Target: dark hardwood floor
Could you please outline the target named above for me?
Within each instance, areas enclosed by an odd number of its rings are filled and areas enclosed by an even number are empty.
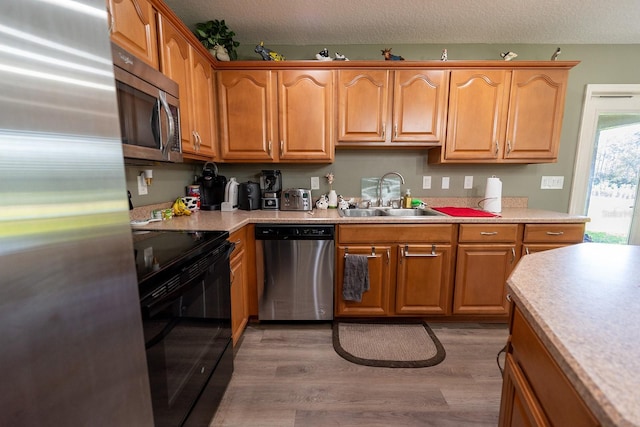
[[[331,324],[305,324],[250,324],[236,350],[234,375],[211,426],[240,427],[304,427],[347,426],[388,427],[429,426],[440,427],[497,426],[502,379],[495,356],[507,341],[507,325],[485,324],[429,323],[448,354],[443,362],[433,367],[410,369],[366,367],[348,362],[336,354],[332,345]]]

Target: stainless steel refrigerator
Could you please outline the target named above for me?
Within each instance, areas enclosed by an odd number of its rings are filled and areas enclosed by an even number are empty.
[[[3,0],[0,4],[0,426],[153,426],[128,212],[122,151],[104,0]]]

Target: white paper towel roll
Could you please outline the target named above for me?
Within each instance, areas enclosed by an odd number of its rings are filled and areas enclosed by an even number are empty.
[[[487,179],[486,189],[484,203],[484,210],[489,212],[496,213],[501,213],[501,205],[502,183],[498,177],[492,176]]]

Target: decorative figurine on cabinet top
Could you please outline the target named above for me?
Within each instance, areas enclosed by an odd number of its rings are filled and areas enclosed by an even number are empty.
[[[561,48],[559,47],[558,47],[552,56],[550,60],[552,61],[556,61],[561,52]]]
[[[404,58],[402,56],[396,55],[391,54],[392,47],[387,49],[385,49],[381,50],[382,54],[385,58],[385,60],[390,60],[395,61],[400,60],[404,60]]]
[[[230,61],[230,57],[226,48],[225,47],[218,44],[215,44],[213,48],[212,49],[214,53],[215,58],[219,60],[220,61]]]
[[[320,61],[330,61],[333,59],[329,56],[329,52],[327,48],[325,48],[319,52],[315,55],[316,59]]]
[[[447,49],[443,49],[442,52],[441,57],[441,61],[447,61],[448,59],[448,54]]]
[[[285,57],[282,55],[269,49],[264,47],[263,41],[261,41],[260,44],[255,47],[254,51],[262,56],[263,60],[268,61],[284,61]]]
[[[349,59],[344,55],[342,55],[338,52],[336,52],[335,55],[335,60],[338,61],[349,61]]]
[[[519,56],[514,52],[509,51],[507,52],[501,53],[500,55],[504,60],[505,61],[510,61],[516,57]]]

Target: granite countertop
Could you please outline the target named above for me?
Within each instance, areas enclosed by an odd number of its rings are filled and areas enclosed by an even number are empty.
[[[640,246],[613,245],[590,243],[584,243],[559,249],[531,254],[523,257],[508,280],[509,293],[561,368],[603,426],[640,426]]]
[[[315,209],[309,212],[269,210],[257,210],[249,211],[237,210],[229,212],[213,211],[196,211],[190,216],[175,217],[169,220],[154,222],[139,228],[146,230],[216,230],[232,232],[250,223],[291,223],[320,224],[367,224],[396,223],[400,224],[459,223],[583,223],[588,221],[587,217],[572,215],[544,210],[521,208],[503,208],[500,217],[461,217],[439,216],[413,217],[409,218],[385,216],[375,217],[341,217],[336,209],[329,209],[325,210]],[[149,209],[137,208],[131,215],[131,219],[142,219],[149,218]]]

